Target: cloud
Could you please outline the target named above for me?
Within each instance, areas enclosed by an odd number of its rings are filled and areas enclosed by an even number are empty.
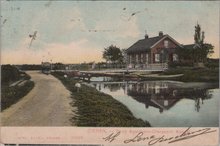
[[[60,17],[64,17],[62,19],[62,21],[58,22],[59,30],[58,28],[59,32],[59,33],[66,34],[64,33],[69,33],[69,31],[85,31],[86,29],[85,23],[80,10],[76,7],[75,7],[72,9],[65,10],[61,13],[64,14]]]
[[[54,62],[71,63],[78,63],[95,61],[97,61],[95,62],[102,61],[101,55],[102,57],[102,53],[101,51],[97,51],[97,46],[85,39],[83,39],[76,42],[72,42],[68,44],[55,43],[49,44],[44,47],[47,49],[37,50],[25,48],[21,48],[11,51],[13,50],[3,50],[2,53],[2,61],[1,59],[2,64],[10,63],[13,64],[40,64],[42,60],[43,61],[50,61]]]
[[[120,21],[119,25],[118,26],[120,30],[119,29],[118,35],[119,37],[124,38],[129,37],[136,38],[140,35],[140,31],[137,23],[137,17],[133,17],[135,18],[130,19],[130,21]]]
[[[136,38],[140,35],[140,31],[137,22],[137,18],[135,17],[128,21],[128,19],[122,19],[119,15],[119,17],[114,18],[114,20],[110,19],[103,19],[97,22],[95,28],[97,30],[112,30],[111,33],[108,33],[109,37],[116,38],[116,39],[121,38],[126,38],[130,37],[132,38]]]

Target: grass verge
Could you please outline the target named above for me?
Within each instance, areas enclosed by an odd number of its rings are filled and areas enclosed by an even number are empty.
[[[175,69],[170,69],[160,74],[167,75],[180,74],[184,74],[183,76],[176,78],[176,80],[186,82],[219,82],[219,68],[209,69],[211,68],[173,68]]]
[[[149,127],[150,125],[149,123],[140,119],[135,118],[132,114],[128,109],[128,108],[119,102],[109,95],[102,93],[98,91],[94,88],[86,85],[82,85],[79,91],[75,88],[75,83],[78,82],[74,79],[68,78],[69,79],[64,78],[64,73],[60,72],[53,72],[52,74],[60,80],[68,90],[70,90],[75,101],[71,104],[79,109],[76,111],[76,116],[72,119],[77,126],[108,127]]]
[[[15,85],[17,86],[10,87],[7,85],[2,85],[1,90],[2,91],[1,96],[1,111],[2,111],[14,104],[27,94],[34,87],[34,82],[28,80],[28,81],[24,83],[25,84],[21,86]]]

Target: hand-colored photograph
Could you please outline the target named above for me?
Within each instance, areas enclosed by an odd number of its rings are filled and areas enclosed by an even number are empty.
[[[75,127],[150,127],[154,128],[165,127],[219,127],[219,99],[220,95],[219,84],[219,1],[73,1],[51,0],[47,1],[11,0],[1,0],[1,29],[1,126],[22,126],[37,127],[41,126],[50,127],[64,126]]]

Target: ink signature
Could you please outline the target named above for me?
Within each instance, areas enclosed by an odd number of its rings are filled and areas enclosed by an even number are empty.
[[[150,146],[160,143],[164,142],[171,143],[177,142],[193,138],[198,136],[203,135],[210,133],[216,132],[217,131],[210,128],[205,128],[193,131],[189,130],[192,128],[190,127],[188,127],[184,132],[179,135],[174,136],[170,137],[165,136],[167,135],[157,136],[153,135],[149,136],[144,136],[144,133],[142,132],[140,132],[132,138],[126,139],[122,142],[126,144],[133,143],[135,143],[143,141],[145,141],[149,144],[147,145]],[[116,137],[119,137],[121,133],[119,130],[118,132],[114,133],[114,132],[109,135],[108,136],[103,138],[104,141],[112,142],[118,138]]]

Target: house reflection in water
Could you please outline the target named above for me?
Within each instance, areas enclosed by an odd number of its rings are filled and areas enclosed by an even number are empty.
[[[116,92],[121,89],[125,90],[124,91],[124,94],[126,94],[131,97],[137,101],[142,103],[145,104],[146,109],[150,107],[153,107],[158,109],[160,113],[162,113],[166,110],[170,109],[177,103],[181,100],[185,98],[186,99],[194,100],[195,102],[195,109],[198,113],[199,112],[201,105],[205,102],[202,100],[209,99],[212,97],[212,93],[211,95],[208,90],[212,88],[204,88],[199,87],[187,88],[182,87],[181,83],[175,83],[167,81],[146,81],[148,82],[132,83],[127,83],[109,84],[105,84],[103,83],[95,85],[97,89],[101,90],[101,88],[107,88],[112,92]]]
[[[171,108],[179,101],[184,98],[195,100],[195,110],[199,112],[200,106],[200,104],[203,104],[203,100],[206,99],[211,98],[212,95],[208,93],[208,89],[206,88],[181,88],[177,86],[176,85],[175,87],[173,83],[165,82],[143,82],[145,83],[133,84],[128,85],[127,91],[127,95],[131,96],[133,98],[137,101],[145,104],[146,109],[150,106],[157,108],[158,108],[160,113],[161,113],[165,110],[169,110]]]

